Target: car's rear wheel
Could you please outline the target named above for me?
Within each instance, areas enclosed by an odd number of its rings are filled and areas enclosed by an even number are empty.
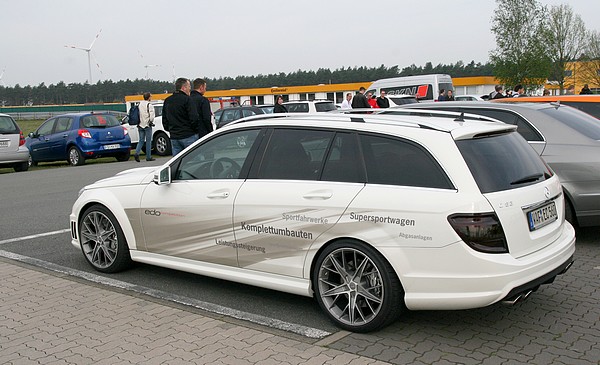
[[[124,152],[116,156],[117,161],[121,162],[128,161],[130,158],[130,152],[128,151],[126,152]]]
[[[383,327],[396,320],[404,307],[403,301],[404,293],[400,282],[391,266],[382,256],[369,246],[350,240],[343,240],[332,244],[324,249],[318,257],[313,269],[312,279],[316,298],[323,311],[341,328],[355,332],[369,332]]]
[[[84,156],[81,152],[77,147],[74,146],[69,149],[68,154],[68,161],[70,165],[75,166],[79,166],[84,164],[85,160]]]
[[[171,144],[170,139],[166,134],[162,132],[158,132],[154,137],[153,144],[153,148],[159,156],[166,156],[171,154]]]
[[[29,168],[29,162],[22,162],[24,163],[19,163],[14,165],[13,168],[15,171],[16,172],[20,172],[27,171]]]
[[[29,168],[30,167],[39,165],[38,164],[38,162],[34,160],[33,159],[31,155],[30,154],[28,161]]]
[[[120,271],[130,266],[131,260],[127,243],[122,230],[116,218],[106,207],[99,205],[94,205],[87,209],[82,215],[79,224],[79,238],[82,251],[87,261],[97,270],[101,272],[111,273]]]

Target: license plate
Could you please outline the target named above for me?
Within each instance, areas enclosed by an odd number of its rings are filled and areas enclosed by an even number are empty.
[[[0,141],[0,148],[5,148],[9,147],[9,142],[7,141]]]
[[[117,149],[120,148],[120,144],[111,144],[109,145],[104,145],[104,149],[107,150]]]
[[[533,231],[551,223],[557,220],[558,218],[555,202],[551,202],[541,207],[528,212],[527,211],[527,216],[529,224],[529,230]]]

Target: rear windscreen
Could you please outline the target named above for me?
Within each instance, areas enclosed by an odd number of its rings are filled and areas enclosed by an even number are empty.
[[[0,134],[18,134],[20,131],[18,127],[11,117],[5,116],[0,116]]]
[[[330,102],[324,102],[322,103],[315,103],[315,108],[317,112],[327,112],[332,111],[337,109],[334,103]]]
[[[115,116],[107,114],[101,115],[91,115],[85,116],[81,118],[81,126],[87,128],[102,128],[119,126],[121,124]]]
[[[543,181],[551,176],[548,170],[538,155],[516,131],[508,134],[493,135],[466,140],[461,140],[456,142],[459,149],[482,193],[487,193],[513,189]]]
[[[541,112],[549,116],[558,120],[569,127],[590,138],[596,140],[600,140],[600,122],[595,118],[590,115],[572,107],[561,107],[557,108],[540,109]]]

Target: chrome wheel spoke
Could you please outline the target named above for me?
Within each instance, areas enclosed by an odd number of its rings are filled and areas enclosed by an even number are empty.
[[[93,211],[83,218],[81,229],[81,242],[84,253],[90,262],[95,266],[99,268],[105,268],[109,266],[116,260],[118,248],[118,241],[116,229],[110,219],[101,212]]]
[[[350,248],[341,248],[330,253],[320,265],[318,282],[320,298],[331,315],[341,322],[351,325],[362,325],[368,323],[377,316],[384,301],[384,292],[381,274],[370,257],[359,250]]]

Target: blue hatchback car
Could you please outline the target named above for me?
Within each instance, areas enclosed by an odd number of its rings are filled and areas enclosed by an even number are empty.
[[[41,162],[65,160],[74,166],[85,164],[85,159],[114,156],[119,161],[126,161],[130,158],[131,142],[127,130],[114,115],[105,112],[95,113],[76,113],[60,115],[46,120],[35,132],[31,132],[25,141],[30,153],[30,166]]]

